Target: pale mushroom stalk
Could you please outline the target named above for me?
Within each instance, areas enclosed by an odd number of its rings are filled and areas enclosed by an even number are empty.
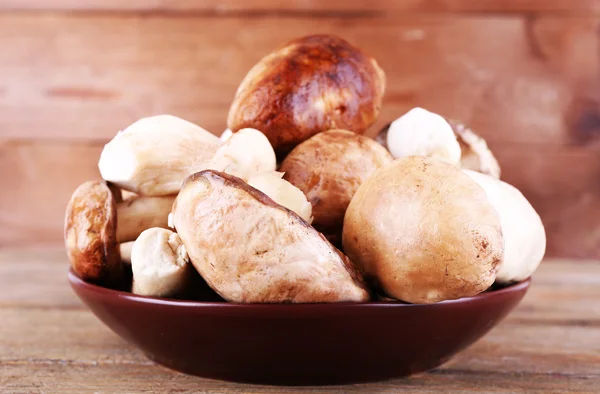
[[[227,141],[233,134],[233,133],[230,129],[226,129],[221,135],[219,138],[223,142]]]
[[[116,236],[118,242],[134,241],[142,231],[152,227],[157,227],[168,228],[168,217],[175,199],[175,195],[163,196],[149,197],[143,196],[135,197],[117,204],[117,231]]]
[[[312,222],[312,206],[302,191],[298,188],[282,178],[285,173],[274,171],[270,171],[254,175],[246,182],[251,186],[264,193],[275,202],[289,209],[297,214],[309,224]]]
[[[533,274],[541,262],[545,254],[546,242],[545,230],[540,217],[530,203],[517,188],[494,177],[470,170],[462,170],[481,186],[486,193],[490,202],[500,217],[504,241],[504,257],[502,265],[496,276],[496,282],[505,284],[524,280]]]
[[[178,235],[172,231],[161,228],[150,228],[141,233],[133,245],[131,256],[131,264],[133,275],[133,283],[132,292],[139,295],[161,297],[176,296],[184,292],[192,273],[188,255]]]
[[[116,135],[103,149],[98,165],[102,177],[124,189],[143,195],[167,195],[177,193],[183,180],[190,174],[204,169],[220,145],[219,138],[193,123],[171,115],[159,115],[140,119]]]
[[[253,129],[243,129],[222,140],[196,125],[182,119],[168,115],[160,115],[139,120],[117,135],[104,147],[98,164],[102,177],[124,189],[146,196],[163,196],[177,193],[184,179],[191,174],[207,169],[223,171],[246,180],[253,174],[276,169],[276,160],[274,151],[268,139],[260,131]]]
[[[240,178],[246,181],[253,175],[268,171],[274,171],[276,168],[276,155],[269,141],[263,133],[255,129],[246,128],[238,131],[230,136],[218,149],[205,169],[210,169],[227,173]]]
[[[119,244],[119,250],[121,258],[121,261],[126,264],[131,264],[131,259],[132,249],[135,241],[130,241]]]

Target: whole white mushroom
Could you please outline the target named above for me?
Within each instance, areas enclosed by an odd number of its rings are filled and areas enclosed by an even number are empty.
[[[410,156],[422,156],[434,158],[447,162],[456,166],[460,166],[461,156],[461,149],[451,125],[442,117],[442,116],[418,107],[412,109],[402,116],[391,123],[387,135],[387,147],[394,158],[398,158]]]
[[[462,170],[484,189],[492,205],[496,210],[500,218],[504,241],[504,259],[495,279],[497,283],[506,284],[524,280],[532,275],[544,257],[546,246],[546,236],[543,224],[538,214],[529,202],[517,188],[505,182],[499,180],[491,176],[470,170]]]

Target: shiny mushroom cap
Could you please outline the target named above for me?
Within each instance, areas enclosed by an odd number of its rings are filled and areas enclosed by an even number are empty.
[[[115,196],[109,186],[104,181],[89,181],[80,185],[72,195],[67,207],[65,218],[65,229],[64,236],[67,253],[73,269],[78,276],[85,280],[103,284],[117,284],[123,277],[123,266],[121,262],[116,235],[117,221],[117,209],[116,204],[120,194]]]
[[[293,40],[278,50],[264,57],[251,69],[239,86],[229,111],[227,125],[233,132],[248,127],[259,129],[268,137],[278,155],[289,152],[293,147],[319,132],[337,128],[346,129],[363,134],[378,117],[385,88],[385,75],[375,60],[341,38],[331,35],[312,35]]]

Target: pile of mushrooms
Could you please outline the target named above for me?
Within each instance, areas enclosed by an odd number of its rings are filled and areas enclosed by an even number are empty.
[[[65,220],[65,244],[73,271],[86,281],[146,296],[184,298],[199,286],[207,286],[226,301],[241,303],[293,303],[364,302],[382,297],[410,303],[432,303],[474,295],[489,289],[494,284],[507,285],[530,277],[544,257],[546,243],[544,227],[534,208],[516,188],[500,180],[500,166],[484,140],[464,125],[419,107],[411,110],[389,124],[373,139],[364,135],[379,115],[385,88],[385,74],[374,59],[341,38],[324,34],[298,38],[260,60],[246,75],[236,93],[227,118],[227,129],[220,138],[195,124],[170,114],[142,118],[116,134],[104,147],[98,165],[102,179],[85,182],[76,189],[68,203]]]

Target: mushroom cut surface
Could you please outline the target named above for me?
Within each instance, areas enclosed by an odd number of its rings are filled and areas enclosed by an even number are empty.
[[[187,251],[193,265],[211,287],[225,299],[229,301],[245,303],[279,303],[283,302],[300,303],[366,301],[369,295],[359,274],[348,258],[335,248],[318,232],[296,214],[276,203],[264,194],[248,185],[240,179],[220,172],[205,170],[187,178],[173,206],[173,223]]]
[[[278,154],[289,152],[295,146],[313,135],[326,130],[338,128],[364,133],[375,121],[379,114],[385,87],[385,74],[376,61],[343,39],[329,35],[313,35],[292,40],[283,47],[260,60],[249,72],[239,86],[228,115],[228,127],[234,132],[247,127],[259,129],[267,136]]]

